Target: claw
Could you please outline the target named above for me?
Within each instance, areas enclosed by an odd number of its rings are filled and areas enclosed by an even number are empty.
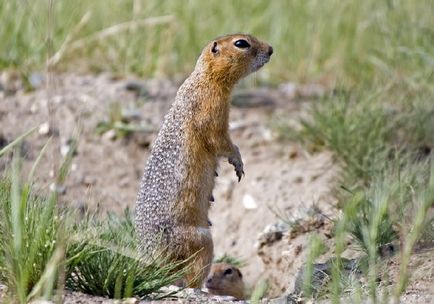
[[[218,177],[218,174],[216,170],[215,173],[215,177]]]
[[[215,200],[213,195],[211,194],[210,198],[209,199],[210,202],[214,202]]]
[[[238,182],[240,182],[242,177],[245,175],[244,171],[242,170],[241,172],[237,171],[236,174],[238,178]]]

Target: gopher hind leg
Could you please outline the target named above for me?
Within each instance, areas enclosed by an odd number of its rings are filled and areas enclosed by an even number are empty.
[[[180,245],[176,250],[178,250],[177,255],[185,259],[195,255],[194,259],[189,264],[189,268],[185,276],[186,286],[193,288],[201,288],[202,284],[208,275],[209,273],[213,257],[213,243],[211,233],[208,228],[198,227],[181,227],[177,226],[173,231],[177,239],[176,243]]]

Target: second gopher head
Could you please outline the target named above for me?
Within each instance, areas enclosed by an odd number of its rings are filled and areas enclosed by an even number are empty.
[[[213,263],[210,272],[206,280],[205,286],[210,294],[224,296],[232,296],[238,299],[244,299],[244,284],[242,275],[239,269],[232,265],[225,263]]]
[[[196,69],[204,72],[212,78],[234,84],[239,80],[249,74],[258,70],[270,60],[270,57],[273,53],[273,48],[269,45],[248,34],[232,34],[217,38],[209,43],[203,50],[196,66]]]

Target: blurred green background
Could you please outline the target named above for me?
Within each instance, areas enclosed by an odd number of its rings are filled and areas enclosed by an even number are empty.
[[[208,41],[219,35],[236,32],[248,32],[270,43],[275,49],[272,62],[259,74],[260,80],[270,83],[292,80],[302,82],[310,81],[343,82],[350,85],[361,82],[403,82],[411,86],[425,86],[433,82],[434,57],[433,53],[434,27],[434,2],[429,0],[390,0],[386,1],[294,0],[253,1],[249,0],[187,1],[135,0],[55,0],[11,1],[1,0],[0,5],[0,68],[17,67],[24,73],[45,67],[48,59],[51,67],[56,70],[91,71],[111,71],[122,74],[133,73],[148,78],[184,75],[190,72],[201,49]]]

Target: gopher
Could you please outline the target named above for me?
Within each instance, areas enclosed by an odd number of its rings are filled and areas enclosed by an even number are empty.
[[[210,294],[222,296],[231,296],[239,300],[243,300],[245,297],[245,288],[241,271],[236,267],[232,265],[225,263],[213,263],[210,272],[205,282],[205,286]]]
[[[248,34],[233,34],[217,38],[208,44],[203,50],[192,73],[179,88],[175,100],[164,121],[151,150],[144,172],[137,198],[135,213],[135,219],[141,250],[151,253],[163,250],[172,261],[182,261],[195,254],[195,260],[185,278],[187,286],[199,288],[209,272],[213,256],[213,243],[208,220],[209,201],[212,196],[215,174],[219,157],[225,157],[234,167],[239,182],[244,173],[243,164],[238,147],[232,143],[228,130],[228,125],[231,90],[240,79],[259,69],[268,62],[274,50],[271,46]]]

